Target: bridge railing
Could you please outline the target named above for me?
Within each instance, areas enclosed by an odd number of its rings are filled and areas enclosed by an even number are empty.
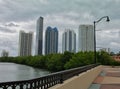
[[[28,80],[19,81],[5,82],[0,83],[0,89],[48,89],[48,88],[53,86],[57,84],[63,83],[63,81],[68,79],[74,76],[79,75],[79,74],[84,72],[88,70],[97,66],[99,65],[97,64],[91,64],[93,65],[89,65],[81,67],[71,69],[67,70],[54,73],[49,74],[49,75],[34,79]]]

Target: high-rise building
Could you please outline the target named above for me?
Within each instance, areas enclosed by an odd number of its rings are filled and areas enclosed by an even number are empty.
[[[4,50],[3,50],[1,54],[2,57],[8,57],[9,53],[8,51]]]
[[[68,29],[63,33],[62,38],[62,52],[67,51],[72,52],[76,52],[76,35],[74,31],[69,29]]]
[[[33,33],[32,32],[26,33],[24,31],[20,31],[19,38],[19,56],[30,56],[32,51],[32,45],[33,37]]]
[[[45,37],[45,54],[57,53],[58,51],[58,31],[56,27],[55,28],[51,28],[49,25],[46,30]]]
[[[109,55],[110,53],[110,48],[102,48],[98,50],[100,51],[104,51],[108,53]]]
[[[81,51],[85,52],[86,51],[94,51],[94,32],[93,25],[81,25],[80,24],[79,29],[78,33],[79,31],[78,36],[78,50]]]
[[[39,19],[37,21],[36,36],[36,45],[35,54],[38,55],[42,55],[43,45],[43,17],[39,17]]]

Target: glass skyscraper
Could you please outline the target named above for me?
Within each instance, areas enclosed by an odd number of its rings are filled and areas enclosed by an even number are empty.
[[[62,38],[62,51],[64,54],[64,51],[74,52],[75,54],[76,50],[76,33],[72,30],[68,29],[63,33]]]
[[[45,54],[57,53],[58,51],[58,31],[56,27],[54,28],[50,28],[52,27],[48,26],[45,33]]]
[[[37,19],[37,23],[36,36],[36,47],[35,54],[38,55],[42,55],[43,45],[43,17],[39,17],[38,21]]]

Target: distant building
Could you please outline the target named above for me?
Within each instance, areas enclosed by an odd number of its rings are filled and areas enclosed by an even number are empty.
[[[19,36],[19,56],[30,56],[32,52],[32,47],[33,37],[33,33],[32,32],[26,33],[24,31],[20,31]]]
[[[3,50],[1,54],[2,57],[8,57],[9,53],[8,51],[4,50]]]
[[[46,30],[45,37],[45,54],[57,53],[58,51],[58,31],[56,27],[55,28],[51,28],[49,25]]]
[[[43,17],[39,17],[39,19],[37,21],[36,36],[36,43],[35,54],[38,55],[42,55],[43,45]]]
[[[109,55],[110,53],[110,48],[102,48],[98,51],[104,51],[108,53]]]
[[[62,52],[64,53],[66,51],[72,52],[76,52],[76,35],[74,31],[69,29],[68,29],[63,33],[62,38]]]
[[[120,56],[114,55],[116,56],[112,56],[112,57],[115,61],[119,61],[120,63]]]
[[[107,51],[110,55],[111,52],[111,49],[109,47]]]
[[[107,52],[107,49],[106,48],[102,48],[98,50],[101,51]]]
[[[85,52],[86,51],[94,51],[94,32],[93,25],[81,25],[79,26],[78,37],[78,50],[81,51]]]

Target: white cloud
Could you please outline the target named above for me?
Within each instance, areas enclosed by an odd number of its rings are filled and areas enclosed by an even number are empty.
[[[4,3],[3,2],[3,0],[0,0],[0,4]]]
[[[93,24],[93,21],[99,19],[100,17],[108,15],[110,17],[111,21],[108,23],[104,22],[106,21],[104,20],[97,24],[96,28],[97,30],[101,29],[102,31],[97,32],[97,46],[108,47],[110,47],[112,51],[116,51],[117,52],[119,48],[120,40],[119,42],[120,27],[119,22],[120,24],[120,10],[119,6],[120,0],[103,0],[105,1],[95,0],[91,1],[91,0],[44,0],[0,0],[0,7],[1,5],[0,12],[0,35],[1,33],[0,38],[2,43],[0,45],[0,50],[4,49],[8,50],[6,49],[10,50],[10,55],[17,55],[18,47],[18,40],[19,34],[18,36],[19,30],[31,31],[36,32],[36,21],[40,15],[44,17],[44,33],[45,31],[47,26],[57,27],[59,31],[59,51],[61,51],[61,37],[63,32],[66,28],[70,28],[74,30],[77,33],[79,25],[82,24]],[[8,45],[6,46],[2,45],[6,43],[6,41]],[[35,40],[35,35],[34,37],[34,42]],[[1,29],[5,29],[4,31]],[[117,46],[118,48],[118,49],[116,48]],[[9,38],[4,38],[7,37]]]
[[[47,5],[49,4],[48,0],[39,0],[40,2],[41,3]]]
[[[20,25],[15,24],[17,23],[11,22],[10,23],[6,23],[5,26],[12,27],[18,27]]]

